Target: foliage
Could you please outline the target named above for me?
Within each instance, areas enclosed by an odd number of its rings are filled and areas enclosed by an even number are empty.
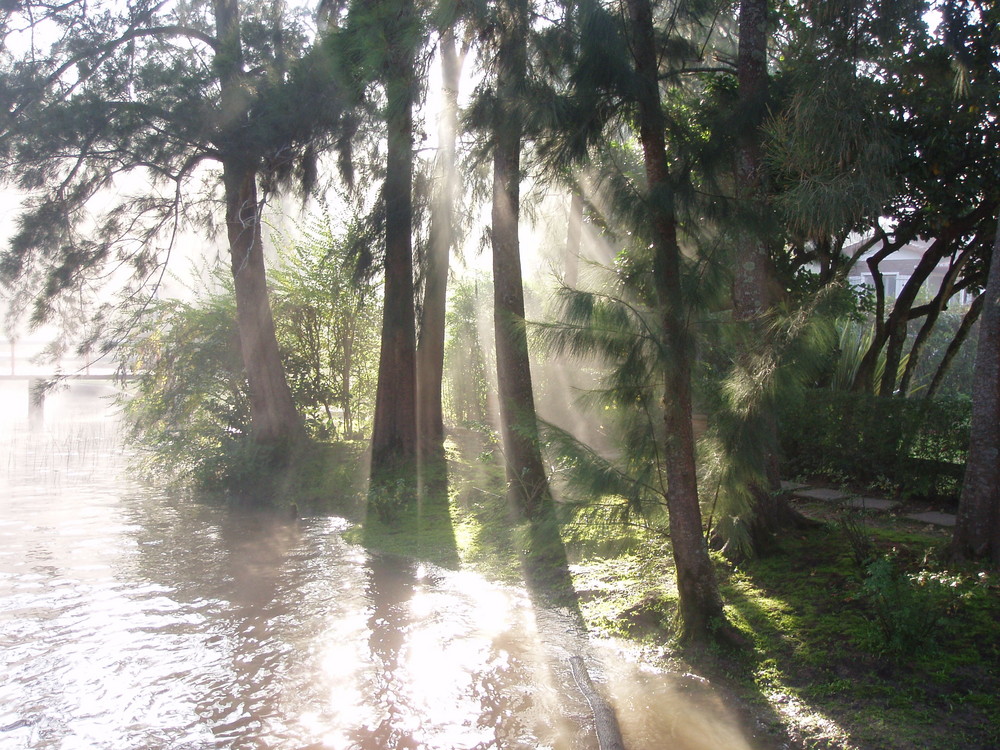
[[[922,571],[916,574],[905,573],[891,556],[885,555],[870,563],[861,589],[871,613],[867,628],[863,635],[862,643],[876,653],[895,661],[912,658],[918,651],[926,651],[933,644],[936,631],[943,626],[942,617],[952,600],[948,578]]]
[[[131,396],[124,401],[124,411],[134,438],[146,448],[154,471],[215,489],[226,485],[230,479],[239,483],[256,456],[250,455],[250,412],[246,380],[235,322],[235,301],[230,290],[216,292],[200,291],[192,301],[170,300],[156,302],[138,318],[138,324],[123,341],[119,353],[123,374],[135,377]]]
[[[865,522],[865,516],[863,512],[849,512],[844,514],[837,520],[840,530],[847,542],[851,553],[852,559],[857,569],[863,571],[875,560],[876,550],[869,531]]]
[[[776,405],[801,403],[806,385],[812,382],[827,360],[832,328],[825,308],[829,302],[828,287],[800,307],[776,307],[749,328],[730,320],[703,347],[704,353],[698,386],[702,408],[708,413],[708,424],[699,446],[699,465],[704,494],[710,498],[709,525],[715,540],[723,542],[726,553],[735,556],[754,554],[754,545],[767,544],[765,539],[751,537],[757,500],[755,492],[770,486],[774,469],[772,457],[777,454]],[[740,340],[752,335],[753,345],[741,352]]]
[[[857,374],[863,359],[870,349],[875,338],[874,324],[869,321],[860,321],[848,319],[841,319],[835,322],[839,337],[836,348],[832,353],[833,363],[832,372],[829,376],[829,387],[834,390],[849,391],[854,386]],[[880,382],[886,365],[886,353],[881,351],[874,370],[874,382]],[[909,358],[904,356],[899,363],[897,379],[903,375]]]
[[[461,280],[452,285],[447,315],[447,338],[445,346],[445,384],[443,397],[445,412],[454,424],[463,425],[486,424],[489,417],[487,398],[490,386],[488,375],[494,368],[492,357],[480,335],[481,327],[490,330],[491,326],[481,318],[481,311],[491,309],[492,285],[485,279]]]
[[[962,322],[964,311],[945,311],[941,315],[925,345],[914,374],[914,381],[919,388],[930,383],[949,345],[954,338]],[[970,330],[968,335],[953,361],[938,391],[941,395],[959,395],[972,396],[973,372],[978,340],[978,322]],[[916,333],[911,331],[910,338],[915,338]]]
[[[297,406],[314,436],[339,435],[352,440],[364,432],[373,411],[378,329],[375,286],[371,279],[354,277],[348,251],[351,241],[352,229],[335,232],[325,211],[322,217],[299,229],[295,238],[280,237],[276,240],[283,248],[278,265],[271,276],[277,333],[289,382]]]
[[[903,493],[924,497],[956,496],[968,445],[971,410],[971,400],[961,396],[926,399],[885,398],[861,393],[812,389],[799,404],[781,404],[779,413],[781,441],[787,475],[823,475],[860,486],[882,485]]]
[[[405,509],[415,504],[412,488],[412,481],[398,477],[395,481],[386,480],[371,488],[368,494],[368,500],[369,508],[375,511],[378,518],[383,524],[392,525],[396,523]]]
[[[774,745],[833,748],[883,748],[887,750],[950,750],[958,744],[969,747],[995,747],[1000,728],[994,709],[1000,663],[996,634],[1000,604],[997,576],[971,569],[941,569],[935,557],[940,538],[906,531],[899,522],[873,520],[866,531],[878,557],[890,560],[896,574],[914,590],[913,598],[933,604],[942,626],[932,630],[930,644],[937,648],[917,647],[899,657],[883,651],[869,638],[875,627],[872,603],[861,589],[865,570],[858,571],[838,526],[826,524],[780,539],[782,554],[750,559],[724,577],[724,592],[734,619],[753,635],[756,647],[752,655],[737,663],[716,664],[716,671],[735,678],[749,701],[763,706],[763,721],[786,728]],[[711,668],[702,663],[700,674]]]
[[[236,325],[232,282],[219,275],[216,287],[196,291],[191,300],[157,300],[139,315],[127,310],[123,320],[135,326],[123,336],[118,354],[122,372],[135,377],[134,395],[123,403],[133,437],[146,448],[155,472],[208,489],[242,492],[286,459],[283,445],[257,446],[252,443],[248,388]],[[287,241],[288,246],[275,277],[276,319],[287,374],[298,409],[306,415],[314,437],[328,437],[340,423],[345,439],[370,420],[377,325],[369,304],[376,291],[368,284],[355,285],[344,256],[344,235],[334,236],[328,225],[319,222],[297,239]]]
[[[0,182],[21,191],[21,206],[10,243],[0,259],[0,277],[7,283],[31,284],[36,320],[49,315],[53,299],[65,292],[88,294],[88,301],[102,308],[101,288],[86,283],[126,268],[136,286],[155,285],[181,228],[210,225],[222,172],[203,167],[238,158],[260,175],[265,192],[290,183],[312,187],[318,153],[339,139],[345,104],[337,89],[338,81],[321,47],[310,48],[303,19],[273,3],[239,2],[223,5],[201,2],[83,2],[72,0],[57,7],[45,2],[21,2],[4,9],[4,31],[11,34],[0,56],[0,87],[4,91],[5,113],[0,141]],[[238,47],[218,36],[216,9],[236,14]],[[231,97],[233,80],[224,80],[235,70],[237,95]]]
[[[666,480],[664,475],[662,414],[658,405],[663,397],[662,369],[664,352],[661,325],[656,312],[647,305],[642,289],[631,283],[636,269],[625,264],[610,270],[607,291],[594,293],[563,288],[561,292],[561,322],[538,326],[538,336],[553,352],[596,358],[607,366],[600,387],[588,392],[583,400],[589,407],[601,409],[602,421],[611,427],[614,448],[600,453],[582,443],[569,433],[549,425],[544,432],[571,492],[581,499],[583,507],[610,497],[622,501],[612,503],[622,524],[653,525],[665,531]]]

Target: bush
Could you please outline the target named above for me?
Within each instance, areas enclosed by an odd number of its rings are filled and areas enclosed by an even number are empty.
[[[817,389],[809,392],[801,403],[795,406],[785,405],[780,410],[780,435],[786,474],[827,476],[850,484],[879,487],[923,498],[958,497],[967,452],[972,401],[963,395],[929,399],[882,398],[867,394]]]
[[[877,654],[895,662],[930,648],[952,597],[949,589],[941,578],[926,574],[911,575],[901,571],[893,558],[884,556],[868,565],[867,575],[862,585],[862,593],[870,608],[869,626],[863,637],[863,645]]]

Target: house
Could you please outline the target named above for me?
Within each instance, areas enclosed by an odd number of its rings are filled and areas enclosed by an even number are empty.
[[[878,268],[881,273],[887,299],[894,299],[910,279],[917,265],[934,240],[931,239],[916,239],[899,248],[881,261]],[[881,240],[860,256],[848,275],[848,281],[853,285],[874,287],[874,279],[866,261],[883,247]],[[930,274],[924,285],[925,292],[931,295],[938,293],[953,260],[949,257],[942,260]],[[864,239],[844,247],[843,253],[852,258],[859,247],[864,243]],[[972,301],[972,296],[966,290],[962,290],[958,297],[958,304],[967,305]]]

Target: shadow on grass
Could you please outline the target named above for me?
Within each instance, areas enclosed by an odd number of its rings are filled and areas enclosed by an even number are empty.
[[[544,655],[545,670],[560,689],[563,716],[579,715],[582,705],[589,705],[607,750],[622,747],[616,721],[608,703],[592,685],[585,662],[591,661],[584,621],[572,580],[566,551],[552,503],[533,520],[521,519],[498,491],[504,487],[503,469],[480,434],[461,430],[452,437],[450,472],[439,471],[423,482],[417,497],[407,503],[392,485],[369,494],[369,506],[361,528],[348,533],[347,539],[358,542],[378,557],[386,554],[419,560],[454,570],[469,563],[490,578],[513,584],[523,583],[535,613],[536,637]],[[391,512],[373,512],[380,505]]]
[[[972,580],[958,586],[962,592],[934,639],[902,655],[880,654],[873,641],[874,613],[863,586],[864,574],[852,559],[849,540],[842,529],[830,524],[781,540],[781,554],[750,561],[728,576],[723,593],[732,613],[755,640],[755,652],[734,665],[735,677],[747,691],[759,695],[766,715],[778,718],[802,744],[832,748],[851,747],[901,750],[962,747],[994,747],[1000,728],[994,711],[982,710],[996,690],[1000,649],[984,649],[990,597]],[[935,540],[926,538],[921,551],[912,538],[892,535],[894,549],[915,570],[927,566],[926,553]],[[887,540],[875,534],[874,545],[881,548]]]

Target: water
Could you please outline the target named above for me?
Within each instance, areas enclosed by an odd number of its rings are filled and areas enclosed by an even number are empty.
[[[537,611],[523,590],[495,585],[470,572],[441,570],[413,561],[376,555],[343,540],[344,520],[312,517],[295,522],[171,497],[132,478],[113,422],[73,405],[73,422],[55,422],[66,413],[47,403],[46,427],[32,431],[9,421],[0,440],[0,685],[0,748],[191,750],[206,748],[347,749],[416,748],[596,748],[591,715],[571,676],[567,657],[585,650],[595,682],[613,701],[629,748],[739,750],[752,747],[735,716],[716,693],[697,682],[639,667],[612,644],[580,644],[559,612]]]

